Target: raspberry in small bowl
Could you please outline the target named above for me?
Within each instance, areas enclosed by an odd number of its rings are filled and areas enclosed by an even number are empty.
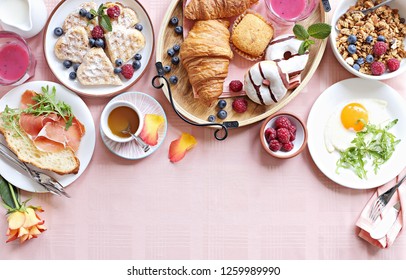
[[[292,158],[300,153],[305,147],[307,143],[307,130],[304,123],[296,116],[290,113],[277,113],[267,118],[263,123],[260,130],[260,140],[263,147],[266,152],[274,157],[282,159]]]

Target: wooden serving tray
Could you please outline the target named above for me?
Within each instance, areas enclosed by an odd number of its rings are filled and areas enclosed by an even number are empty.
[[[193,90],[189,81],[187,73],[181,62],[177,65],[171,65],[171,59],[166,51],[175,44],[179,44],[182,48],[183,36],[179,35],[174,32],[174,27],[168,24],[173,15],[179,17],[179,25],[183,25],[183,0],[173,0],[168,8],[167,12],[163,20],[157,42],[156,56],[157,62],[162,62],[163,65],[170,65],[172,69],[171,72],[164,75],[168,80],[171,75],[176,75],[178,78],[178,83],[171,86],[174,105],[180,113],[190,120],[200,124],[207,123],[207,119],[209,115],[216,115],[219,110],[216,103],[209,107],[205,106],[199,100],[194,98]],[[302,73],[302,82],[296,89],[288,91],[286,95],[278,104],[267,106],[257,104],[253,102],[247,97],[245,97],[248,101],[248,110],[244,113],[240,114],[235,112],[232,108],[232,98],[227,98],[227,106],[225,109],[228,115],[224,122],[238,122],[238,126],[245,126],[262,120],[284,107],[300,93],[310,80],[317,68],[325,51],[327,40],[316,40],[316,44],[311,46],[308,64]],[[326,22],[326,15],[321,4],[316,11],[307,19],[300,23],[306,27],[317,22]],[[169,101],[169,93],[165,86],[163,89],[164,93]],[[243,71],[239,80],[243,81],[244,73]],[[216,122],[222,121],[217,118]]]

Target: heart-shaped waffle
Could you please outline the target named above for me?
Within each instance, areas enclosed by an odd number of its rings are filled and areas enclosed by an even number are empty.
[[[82,64],[78,67],[77,74],[77,78],[81,84],[86,85],[122,85],[122,82],[118,75],[114,74],[114,67],[105,53],[102,48],[91,48],[87,53],[84,58]]]
[[[105,11],[105,13],[107,13],[107,9],[114,6],[118,6],[120,9],[120,15],[116,18],[111,19],[111,22],[113,29],[118,26],[122,26],[126,28],[133,28],[139,21],[138,17],[135,11],[130,8],[126,7],[124,7],[121,3],[117,2],[108,2],[104,5],[107,7]]]
[[[97,4],[94,2],[88,2],[81,4],[78,9],[68,15],[65,20],[62,27],[64,31],[65,32],[66,32],[72,28],[77,26],[81,26],[86,29],[87,32],[90,37],[91,32],[94,27],[94,26],[98,25],[98,19],[99,18],[95,17],[91,20],[89,20],[85,17],[80,16],[79,12],[82,8],[89,12],[91,9],[96,10],[97,10]]]
[[[81,63],[84,57],[88,51],[90,47],[89,46],[89,39],[86,31],[82,26],[77,26],[70,29],[62,36],[58,39],[55,45],[54,51],[57,58],[63,60],[69,60],[75,63]]]

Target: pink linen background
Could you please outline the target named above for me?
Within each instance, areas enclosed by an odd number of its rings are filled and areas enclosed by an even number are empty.
[[[103,143],[98,133],[101,112],[109,98],[84,98],[92,113],[97,130],[96,148],[90,165],[81,177],[67,189],[73,198],[67,199],[48,194],[32,194],[23,192],[24,198],[32,197],[32,204],[44,206],[45,211],[42,216],[48,229],[40,238],[21,245],[17,243],[4,244],[7,225],[5,218],[0,219],[0,259],[282,259],[406,259],[406,238],[403,231],[390,249],[382,250],[376,248],[356,236],[355,222],[374,190],[354,190],[342,187],[329,180],[317,169],[307,149],[301,155],[289,160],[273,159],[263,151],[258,136],[261,122],[231,131],[228,140],[221,142],[214,140],[212,130],[192,127],[186,124],[175,115],[162,91],[154,89],[151,85],[151,79],[155,75],[154,56],[148,72],[130,89],[147,93],[156,98],[162,105],[167,114],[169,123],[167,137],[160,149],[148,158],[137,161],[124,160],[110,153]],[[339,65],[328,46],[319,68],[308,85],[283,111],[293,112],[306,121],[310,108],[321,92],[334,83],[353,76]],[[198,144],[181,162],[174,164],[169,162],[167,155],[170,142],[179,137],[182,132],[189,132],[197,138]],[[57,81],[46,64],[42,50],[42,33],[28,41],[38,61],[34,80],[46,80]],[[140,0],[153,21],[156,39],[170,0]],[[384,82],[394,88],[406,98],[405,73],[397,78]],[[45,0],[50,14],[58,0]],[[4,95],[10,88],[2,87],[0,91],[0,96]],[[337,1],[332,1],[333,10]]]

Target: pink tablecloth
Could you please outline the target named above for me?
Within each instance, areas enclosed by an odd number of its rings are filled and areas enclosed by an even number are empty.
[[[17,243],[5,243],[6,219],[0,218],[0,259],[406,259],[406,236],[402,233],[389,250],[378,250],[355,235],[355,223],[366,202],[372,194],[372,190],[353,190],[339,186],[324,176],[314,164],[307,149],[301,155],[289,160],[273,159],[263,151],[258,136],[261,123],[231,131],[228,140],[220,142],[213,139],[212,130],[192,127],[186,124],[175,115],[162,91],[154,89],[150,82],[155,73],[152,63],[150,68],[140,81],[130,89],[151,94],[161,103],[167,113],[169,124],[167,138],[159,150],[148,158],[138,161],[122,160],[108,151],[98,133],[95,152],[90,165],[81,177],[67,189],[73,198],[65,199],[52,195],[23,193],[24,197],[31,197],[33,205],[42,205],[45,210],[42,216],[48,229],[40,238],[21,245]],[[339,65],[328,46],[319,68],[308,86],[283,110],[295,113],[305,120],[313,103],[324,89],[335,83],[352,76]],[[181,162],[174,164],[169,162],[167,155],[170,142],[179,136],[182,132],[189,132],[197,138],[198,144]],[[42,51],[42,33],[29,41],[38,61],[34,80],[56,80],[46,64]],[[160,26],[170,0],[140,0],[152,18],[157,38]],[[84,98],[91,111],[98,131],[101,111],[109,99],[105,98],[98,99]],[[405,73],[399,77],[385,82],[406,97]],[[46,0],[48,11],[52,10],[58,0]],[[10,88],[0,88],[1,97]]]

